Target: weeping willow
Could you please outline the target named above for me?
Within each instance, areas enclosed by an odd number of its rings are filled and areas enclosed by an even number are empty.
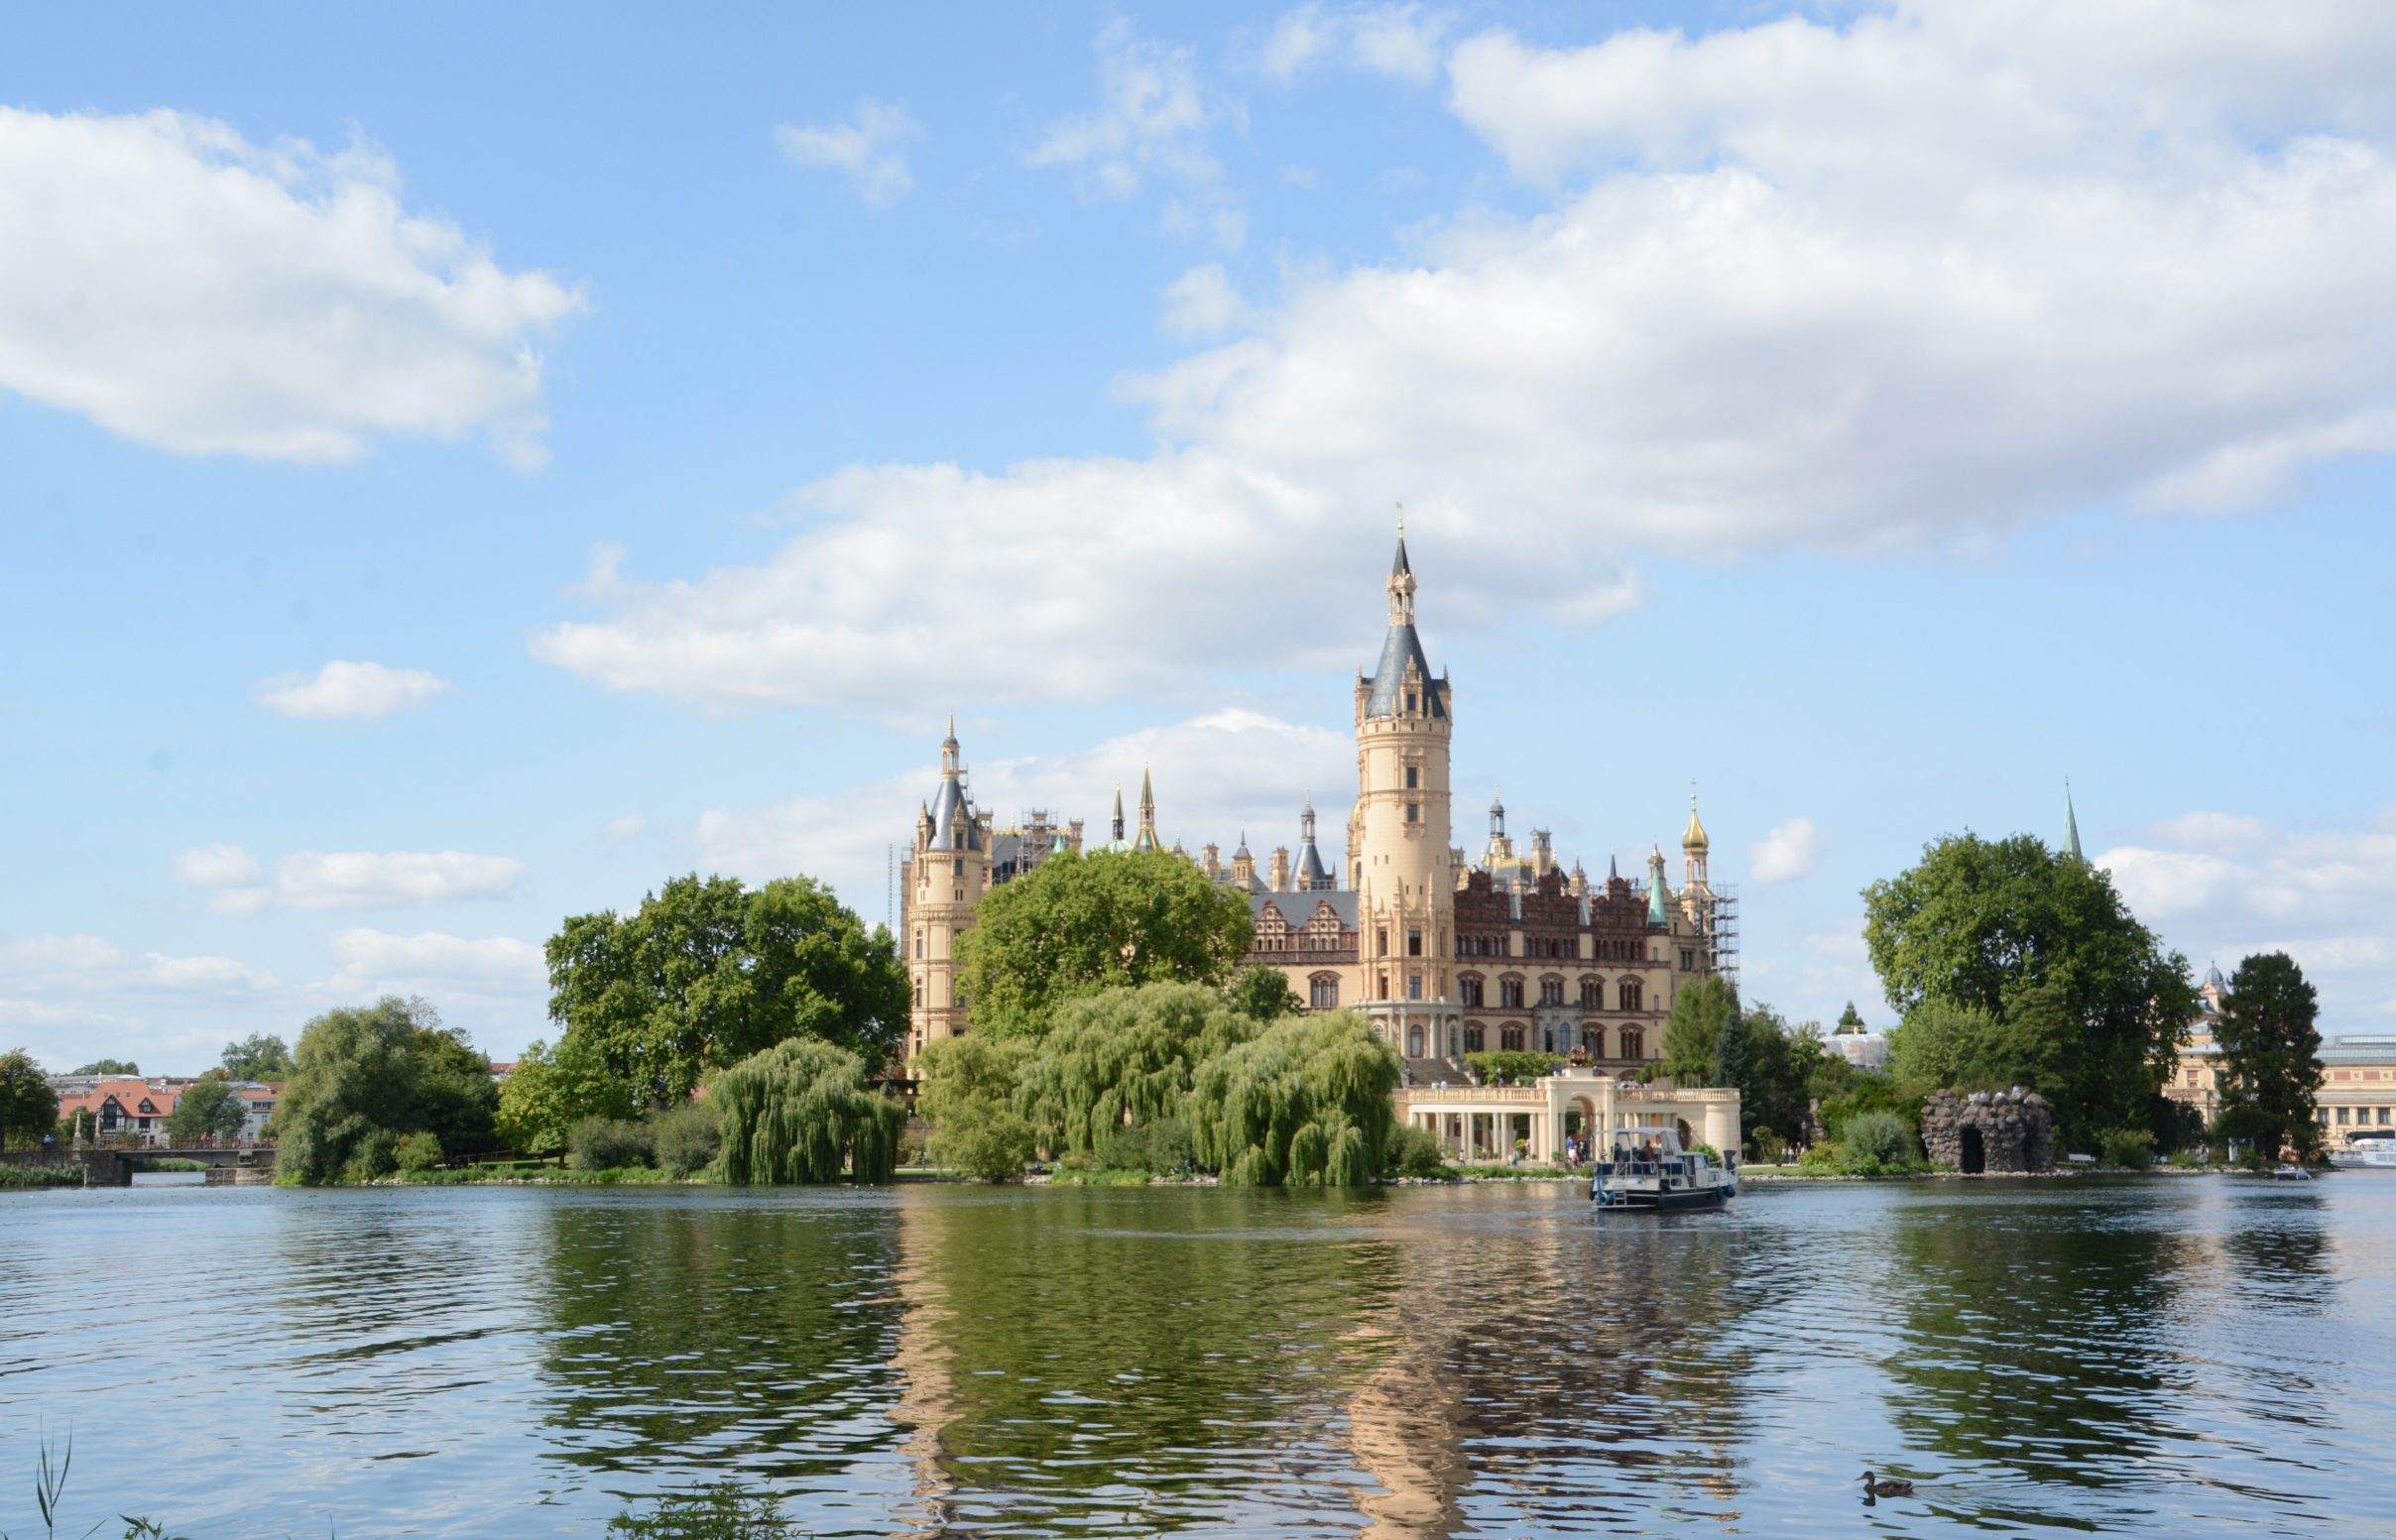
[[[1220,1171],[1225,1185],[1365,1185],[1379,1177],[1393,1118],[1391,1097],[1403,1070],[1394,1050],[1375,1036],[1367,1022],[1346,1011],[1280,1021],[1256,1038],[1210,1058],[1198,1068],[1186,1105],[1199,1161]]]
[[[1106,992],[1071,1002],[1057,1012],[1052,1026],[1018,1074],[1015,1103],[1052,1150],[1090,1152],[1122,1129],[1181,1115],[1198,1065],[1253,1037],[1258,1024],[1232,1007],[1220,992],[1192,984],[1165,983]]]
[[[864,1061],[853,1052],[819,1040],[791,1038],[725,1069],[710,1087],[708,1100],[721,1111],[723,1141],[711,1171],[716,1180],[734,1184],[829,1183],[840,1179],[845,1165],[857,1183],[886,1183],[895,1168],[904,1109],[870,1086]]]

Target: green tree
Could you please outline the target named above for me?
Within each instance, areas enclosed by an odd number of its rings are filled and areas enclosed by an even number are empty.
[[[490,1149],[497,1095],[484,1057],[459,1030],[441,1028],[437,1013],[426,1001],[385,997],[371,1006],[335,1008],[306,1023],[270,1128],[278,1138],[277,1179],[312,1185],[342,1177],[379,1175],[395,1167],[401,1139],[410,1132],[430,1132],[449,1155],[478,1153]]]
[[[1664,1027],[1661,1057],[1656,1066],[1657,1073],[1689,1085],[1706,1085],[1713,1071],[1725,1020],[1737,1020],[1740,1007],[1735,987],[1721,975],[1709,975],[1680,990]]]
[[[2261,1147],[2293,1149],[2307,1158],[2318,1154],[2322,1141],[2315,1099],[2323,1082],[2316,992],[2294,960],[2281,951],[2248,956],[2233,973],[2215,1037],[2220,1052],[2224,1110],[2237,1113],[2233,1123]]]
[[[1837,1023],[1842,1030],[1858,1032],[1862,1030],[1865,1024],[1855,1003],[1851,999],[1847,1004]]]
[[[792,1037],[756,1053],[725,1070],[712,1084],[709,1097],[721,1114],[723,1138],[713,1171],[720,1180],[736,1184],[829,1183],[847,1171],[860,1184],[888,1182],[895,1166],[905,1110],[871,1086],[867,1062],[856,1053],[817,1038]]]
[[[1200,1067],[1189,1100],[1189,1118],[1198,1163],[1221,1172],[1227,1186],[1361,1185],[1377,1180],[1388,1155],[1394,1115],[1391,1095],[1404,1073],[1398,1054],[1352,1011],[1336,1011],[1283,1020],[1253,1039],[1212,1057]]]
[[[981,903],[975,926],[957,939],[959,997],[970,1002],[976,1030],[1003,1036],[1043,1034],[1065,1001],[1109,989],[1169,981],[1220,987],[1230,981],[1252,942],[1253,922],[1247,897],[1216,884],[1190,861],[1165,851],[1052,855],[1029,874],[993,890]]]
[[[997,1181],[1016,1178],[1036,1153],[1037,1135],[1030,1122],[1016,1109],[1018,1078],[1035,1045],[1030,1039],[995,1039],[977,1031],[932,1043],[916,1061],[913,1069],[918,1079],[917,1112],[932,1126],[924,1156],[933,1164],[980,1180]]]
[[[1905,1018],[1931,999],[1974,1008],[2034,1040],[1993,1054],[1992,1063],[2045,1063],[2057,1032],[2067,1040],[2059,1085],[2046,1093],[2056,1109],[2059,1135],[2084,1146],[2101,1130],[2138,1124],[2175,1064],[2175,1050],[2196,1002],[2185,956],[2167,951],[2124,905],[2105,874],[2023,834],[1992,842],[1969,833],[1929,843],[1918,866],[1864,888],[1866,945],[1893,1008]]]
[[[76,1069],[71,1074],[78,1076],[118,1076],[131,1077],[140,1075],[139,1066],[133,1061],[102,1057]]]
[[[528,1047],[499,1090],[494,1134],[505,1147],[530,1155],[546,1155],[565,1149],[572,1126],[586,1118],[627,1119],[634,1113],[633,1098],[624,1083],[611,1075],[584,1043],[568,1037],[553,1050],[538,1039]]]
[[[166,1123],[170,1140],[180,1144],[192,1143],[204,1137],[231,1138],[240,1133],[247,1120],[248,1107],[239,1094],[226,1080],[205,1076],[180,1093],[175,1109]]]
[[[1255,964],[1239,967],[1224,992],[1234,1009],[1258,1023],[1267,1025],[1282,1018],[1302,1014],[1307,1008],[1280,969],[1265,964]]]
[[[721,1147],[721,1120],[714,1107],[702,1100],[655,1115],[650,1122],[657,1165],[677,1178],[686,1178],[709,1167]]]
[[[287,1078],[293,1069],[291,1050],[282,1036],[256,1032],[244,1040],[226,1043],[221,1060],[221,1068],[226,1078],[236,1081],[273,1082]]]
[[[1931,998],[1919,1004],[1889,1035],[1888,1075],[1908,1092],[1926,1094],[1943,1088],[1965,1091],[1997,1090],[2017,1085],[2039,1092],[2051,1102],[2069,1094],[2069,1059],[2076,1034],[2067,1008],[2051,986],[2022,992],[2009,1021],[1981,1008]]]
[[[1740,1090],[1743,1108],[1752,1102],[1754,1086],[1748,1024],[1741,1014],[1724,1015],[1718,1028],[1709,1085]]]
[[[638,1106],[664,1109],[685,1100],[712,1073],[791,1038],[815,1039],[855,1050],[874,1066],[884,1063],[903,1036],[908,1014],[908,982],[888,930],[868,931],[858,916],[810,878],[783,879],[750,891],[734,879],[693,875],[671,880],[628,917],[607,910],[569,918],[547,944],[552,1018],[566,1027],[563,1048],[588,1053]]]
[[[1159,983],[1137,989],[1117,989],[1068,1001],[1056,1012],[1053,1025],[1019,1069],[1016,1102],[1050,1150],[1092,1153],[1125,1128],[1179,1116],[1199,1064],[1258,1034],[1257,1021],[1229,1006],[1220,992],[1194,984]]]
[[[0,1055],[0,1148],[14,1143],[37,1144],[44,1135],[53,1133],[59,1121],[57,1093],[48,1076],[22,1047]]]

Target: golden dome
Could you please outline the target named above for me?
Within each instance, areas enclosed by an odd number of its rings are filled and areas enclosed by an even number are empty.
[[[1684,850],[1702,852],[1709,849],[1710,841],[1698,814],[1695,799],[1693,795],[1691,815],[1682,837]]]

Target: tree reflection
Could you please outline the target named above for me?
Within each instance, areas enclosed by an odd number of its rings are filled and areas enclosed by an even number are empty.
[[[887,1199],[862,1193],[769,1200],[677,1195],[670,1201],[609,1200],[551,1205],[543,1215],[549,1243],[543,1301],[550,1322],[542,1366],[557,1388],[547,1413],[558,1432],[558,1458],[586,1467],[680,1476],[739,1470],[810,1485],[809,1478],[846,1477],[856,1463],[888,1448],[888,1428],[874,1412],[897,1393],[888,1360],[900,1308],[888,1280],[898,1259],[898,1217]]]

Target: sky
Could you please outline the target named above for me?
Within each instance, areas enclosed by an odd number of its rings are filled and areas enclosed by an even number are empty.
[[[228,1040],[390,992],[422,995],[498,1058],[549,1036],[541,946],[565,915],[631,906],[674,874],[816,875],[875,923],[951,712],[983,805],[1090,818],[1151,767],[1167,841],[1291,843],[1304,796],[1343,823],[1355,671],[1377,655],[1401,502],[1426,648],[1455,684],[1456,838],[1478,850],[1491,797],[1593,870],[1676,846],[1693,787],[1743,917],[1742,991],[1798,1019],[1890,1015],[1862,951],[1860,891],[1948,833],[2062,835],[2067,779],[2087,852],[2194,968],[2284,947],[2321,989],[2325,1034],[2396,1029],[2396,531],[2384,512],[2396,487],[2396,8],[2301,0],[1997,0],[1997,4],[823,7],[363,6],[221,13],[92,4],[20,13],[0,54],[0,1037],[60,1070],[103,1055],[193,1074]]]

